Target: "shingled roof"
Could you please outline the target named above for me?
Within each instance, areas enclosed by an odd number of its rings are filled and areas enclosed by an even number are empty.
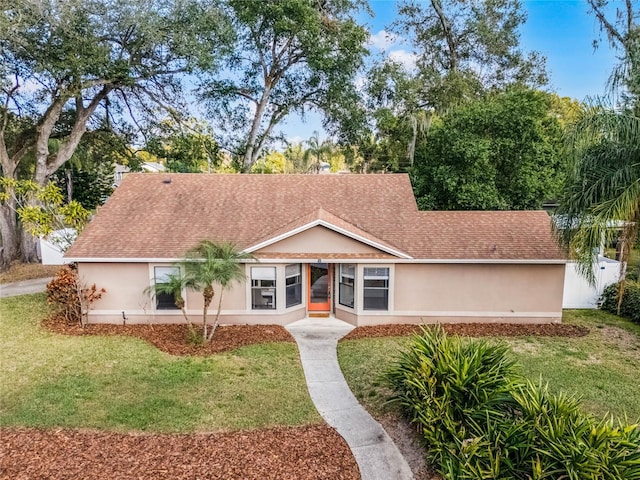
[[[273,175],[129,174],[64,256],[71,259],[177,259],[201,240],[232,241],[241,249],[251,249],[289,232],[317,222],[370,244],[380,246],[382,258],[394,253],[396,257],[431,260],[558,260],[562,257],[551,234],[549,215],[541,211],[477,212],[420,212],[417,208],[408,176],[403,174],[383,175]]]

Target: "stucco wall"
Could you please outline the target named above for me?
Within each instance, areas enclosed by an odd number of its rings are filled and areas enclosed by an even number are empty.
[[[362,243],[322,226],[317,226],[280,241],[256,251],[257,254],[273,252],[300,253],[325,253],[329,254],[344,253],[375,253],[377,254],[384,253],[373,247]]]
[[[561,316],[564,274],[564,264],[552,265],[466,264],[423,264],[419,265],[399,264],[395,266],[394,305],[396,313],[404,312],[408,315],[412,313],[439,316],[447,315],[453,317],[459,316],[534,317],[539,316],[546,317]]]

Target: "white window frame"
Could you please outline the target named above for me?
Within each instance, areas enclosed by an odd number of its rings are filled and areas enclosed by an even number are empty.
[[[249,286],[250,295],[249,296],[250,311],[261,311],[274,312],[278,310],[279,301],[278,300],[278,270],[276,266],[262,266],[258,267],[254,266],[249,267],[250,272],[249,279],[250,279]],[[267,308],[256,308],[253,300],[254,298],[254,290],[260,289],[263,299],[271,298],[271,302],[267,302]],[[273,286],[266,286],[258,285],[254,286],[254,281],[262,282],[264,280],[273,281]],[[263,289],[267,290],[272,289],[271,295],[265,296]],[[266,273],[271,270],[273,273],[272,277]],[[264,278],[255,278],[257,277],[266,277]]]
[[[296,264],[286,264],[284,268],[285,276],[284,286],[285,296],[285,308],[292,308],[297,307],[303,304],[303,297],[304,299],[303,290],[303,273],[302,264],[298,263]],[[290,286],[294,286],[299,284],[300,297],[299,302],[288,306],[287,295],[287,291]],[[298,268],[297,273],[291,275],[287,274],[287,267],[297,266]],[[294,277],[298,277],[299,279],[298,283],[287,285],[287,280]]]
[[[344,264],[339,264],[338,283],[338,304],[343,307],[350,309],[355,309],[356,307],[357,287],[358,283],[356,280],[358,268],[358,265],[354,263]],[[352,305],[349,305],[342,302],[342,292],[341,287],[343,283],[342,281],[343,277],[346,278],[352,278],[353,282],[351,286],[352,288]],[[343,268],[347,265],[353,265],[353,275],[343,273]]]
[[[156,281],[155,271],[156,267],[177,269],[183,273],[182,269],[180,266],[172,264],[152,263],[148,264],[149,270],[149,285],[154,288]],[[183,315],[180,309],[176,307],[171,309],[157,309],[157,301],[154,293],[150,293],[150,298],[151,306],[154,313],[166,315]],[[185,302],[185,311],[188,311],[188,302],[186,289],[182,289],[181,295]]]

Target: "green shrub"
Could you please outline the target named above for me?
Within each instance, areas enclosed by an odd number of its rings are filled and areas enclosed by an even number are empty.
[[[470,479],[640,479],[640,429],[638,425],[618,426],[611,420],[598,421],[581,412],[579,400],[562,394],[551,395],[545,386],[532,384],[521,377],[508,357],[506,345],[448,337],[437,327],[414,338],[408,350],[402,354],[386,376],[395,393],[391,401],[399,403],[411,421],[418,426],[429,448],[429,455],[446,478],[459,480]]]
[[[620,307],[620,315],[629,319],[635,323],[640,323],[640,283],[634,282],[626,282],[621,304]],[[605,288],[601,297],[601,309],[614,314],[618,314],[618,284],[612,284]]]
[[[515,364],[505,355],[509,347],[504,344],[492,345],[484,341],[468,342],[446,335],[439,325],[431,329],[423,329],[422,335],[415,335],[409,350],[403,353],[397,363],[387,372],[386,377],[395,394],[391,401],[400,405],[413,423],[417,425],[430,448],[430,453],[439,464],[452,448],[458,448],[460,442],[468,438],[468,419],[487,416],[494,418],[504,416],[511,379],[515,373]]]

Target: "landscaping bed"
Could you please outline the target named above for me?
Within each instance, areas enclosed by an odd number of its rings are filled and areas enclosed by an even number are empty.
[[[508,337],[521,336],[566,337],[581,337],[589,334],[589,328],[581,326],[565,324],[522,324],[500,323],[468,323],[466,324],[441,324],[442,328],[449,334],[476,337],[497,337],[504,336]],[[398,324],[396,325],[385,325],[357,327],[342,339],[351,340],[363,338],[405,336],[421,332],[422,325]]]
[[[69,325],[53,316],[43,321],[43,327],[55,333],[80,336],[87,335],[109,336],[118,335],[136,337],[147,341],[162,351],[174,355],[206,355],[224,352],[248,345],[272,342],[294,342],[293,338],[284,327],[277,325],[235,325],[221,326],[217,328],[213,341],[204,345],[199,345],[188,341],[188,327],[183,324],[161,325],[139,324],[135,325],[89,324],[83,328],[78,324]],[[582,337],[590,331],[587,327],[564,324],[544,324],[536,325],[496,323],[494,324],[447,324],[442,326],[446,332],[452,334],[477,337],[492,336],[530,336],[559,337]],[[405,336],[420,332],[421,325],[398,324],[374,326],[357,327],[342,339],[349,340],[363,338]]]
[[[294,478],[299,480],[332,479],[356,480],[360,478],[358,467],[346,443],[331,427],[320,425],[303,427],[277,428],[246,432],[177,435],[159,434],[126,434],[65,429],[45,430],[26,428],[0,428],[0,479],[23,480],[45,478],[50,480],[73,479],[145,480],[214,479],[271,479]]]
[[[54,316],[43,321],[43,327],[55,333],[80,336],[86,335],[109,336],[115,335],[136,337],[147,341],[155,346],[160,350],[173,355],[208,355],[236,349],[240,347],[255,344],[273,342],[294,342],[293,338],[284,327],[276,325],[254,325],[219,326],[212,341],[203,345],[199,345],[188,341],[188,326],[183,324],[161,325],[140,324],[132,325],[102,324],[88,324],[83,328],[78,324],[69,325]],[[195,331],[199,333],[199,326],[194,326]]]

